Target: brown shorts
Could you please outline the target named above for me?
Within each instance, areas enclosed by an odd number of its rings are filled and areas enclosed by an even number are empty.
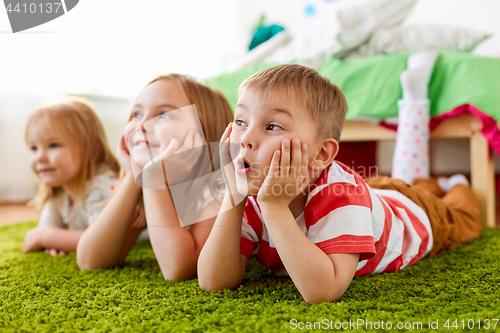
[[[369,178],[365,179],[370,188],[396,190],[403,194],[422,208],[429,218],[433,235],[433,246],[429,256],[434,256],[439,254],[443,251],[455,248],[464,243],[468,243],[478,237],[481,231],[480,216],[480,203],[472,191],[469,187],[461,184],[455,186],[445,194],[443,192],[438,185],[436,179],[432,178],[423,178],[414,180],[413,185],[408,185],[404,181],[384,176],[380,177]]]

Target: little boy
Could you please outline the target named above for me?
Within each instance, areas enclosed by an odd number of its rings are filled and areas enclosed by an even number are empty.
[[[347,111],[347,104],[343,91],[313,69],[298,65],[281,65],[262,70],[248,79],[240,86],[234,121],[228,127],[221,141],[227,144],[221,151],[227,188],[221,211],[203,248],[198,261],[198,275],[200,287],[208,291],[236,288],[242,281],[247,260],[257,247],[257,261],[279,275],[289,275],[305,301],[315,303],[337,300],[344,294],[354,276],[396,271],[414,263],[429,254],[434,255],[479,236],[479,203],[468,186],[458,184],[441,199],[437,197],[443,195],[435,181],[427,179],[420,180],[410,186],[400,180],[382,177],[365,180],[341,163],[334,160],[339,150],[338,143]],[[239,147],[238,155],[226,148],[229,142]]]

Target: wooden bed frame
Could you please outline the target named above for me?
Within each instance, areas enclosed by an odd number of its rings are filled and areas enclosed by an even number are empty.
[[[471,115],[464,115],[446,119],[431,133],[431,138],[469,138],[470,142],[471,178],[471,186],[481,203],[481,222],[483,226],[495,227],[496,223],[495,216],[495,180],[493,158],[488,142],[481,133],[482,123],[475,117]],[[354,121],[350,121],[345,123],[343,132],[340,141],[350,142],[361,141],[374,141],[395,140],[396,136],[396,132],[370,122]]]

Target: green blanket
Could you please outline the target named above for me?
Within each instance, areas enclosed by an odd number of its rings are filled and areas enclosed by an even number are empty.
[[[398,113],[397,102],[402,96],[402,92],[399,79],[400,73],[406,68],[408,53],[403,54],[384,55],[347,61],[330,58],[324,59],[324,64],[318,71],[321,75],[326,75],[344,91],[349,105],[348,120],[359,117],[368,117],[382,120],[391,117],[396,117]],[[500,59],[489,58],[474,56],[469,53],[447,52],[441,52],[436,64],[429,88],[429,95],[431,102],[431,115],[436,116],[465,104],[471,104],[490,115],[496,120],[500,120]],[[209,85],[223,93],[234,108],[237,100],[237,89],[244,80],[261,69],[271,66],[276,64],[259,64],[252,67],[243,68],[234,72],[218,76],[209,80]]]

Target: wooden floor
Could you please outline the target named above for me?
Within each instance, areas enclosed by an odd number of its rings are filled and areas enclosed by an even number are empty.
[[[4,225],[22,222],[31,221],[35,221],[39,219],[41,211],[35,210],[34,208],[26,206],[25,204],[0,204],[0,225]]]

